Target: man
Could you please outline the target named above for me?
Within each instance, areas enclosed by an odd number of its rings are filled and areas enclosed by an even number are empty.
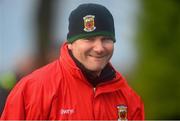
[[[144,119],[144,111],[143,104],[139,96],[130,88],[125,80],[120,73],[115,70],[109,62],[113,53],[115,40],[114,22],[111,14],[104,6],[96,4],[82,4],[75,9],[70,15],[69,20],[69,31],[67,37],[67,42],[65,42],[61,48],[60,58],[53,62],[25,77],[18,83],[12,91],[7,100],[1,119],[42,120],[119,120],[140,120]]]

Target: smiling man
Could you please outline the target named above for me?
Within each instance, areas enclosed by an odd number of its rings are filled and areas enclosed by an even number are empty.
[[[26,120],[144,120],[144,107],[140,98],[129,86],[126,81],[118,71],[111,66],[110,60],[113,54],[114,49],[115,37],[114,22],[112,14],[110,13],[108,9],[101,5],[95,4],[82,4],[72,11],[69,18],[69,31],[67,35],[67,40],[61,48],[60,58],[49,64],[35,71],[31,74],[25,77],[17,84],[8,97],[1,119]]]

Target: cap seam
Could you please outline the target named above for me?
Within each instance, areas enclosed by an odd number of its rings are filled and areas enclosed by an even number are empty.
[[[92,36],[97,36],[95,35],[99,36],[97,35],[111,36],[114,42],[115,42],[115,37],[114,33],[110,32],[109,32],[101,31],[103,32],[99,32],[87,33],[75,35],[71,37],[67,38],[68,42],[68,43],[72,43],[74,41],[78,39],[84,38]]]

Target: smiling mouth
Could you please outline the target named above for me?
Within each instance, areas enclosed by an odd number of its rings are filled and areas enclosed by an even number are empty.
[[[91,57],[95,58],[99,58],[100,59],[106,57],[104,56],[98,56],[88,55]]]
[[[101,61],[99,62],[105,61],[105,56],[94,56],[90,55],[91,58],[95,61]]]

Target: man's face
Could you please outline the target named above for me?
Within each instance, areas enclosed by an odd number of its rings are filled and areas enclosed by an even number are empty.
[[[79,39],[75,41],[71,44],[68,44],[68,47],[72,52],[74,56],[80,63],[84,65],[84,67],[98,75],[99,75],[101,71],[106,65],[109,61],[112,56],[114,48],[114,44],[113,40],[109,37],[103,36],[98,36],[94,37],[91,37],[87,38]]]

